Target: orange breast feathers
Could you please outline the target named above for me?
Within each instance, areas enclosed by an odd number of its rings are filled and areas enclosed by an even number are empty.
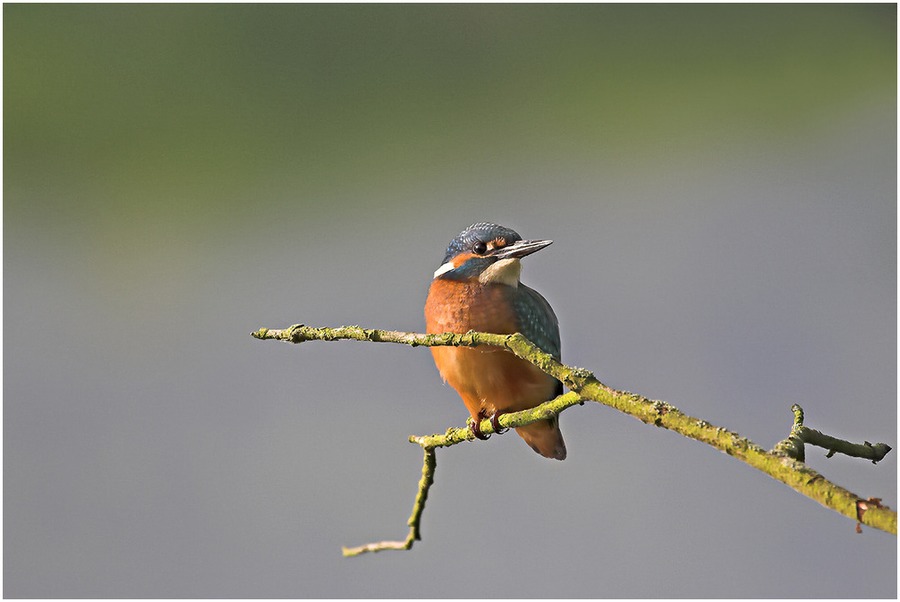
[[[513,412],[533,407],[553,397],[557,386],[556,381],[531,364],[502,349],[494,347],[431,347],[434,361],[443,379],[459,393],[471,415],[475,417],[482,411],[489,415],[495,412]],[[506,285],[473,283],[437,278],[432,282],[425,308],[426,328],[427,333],[464,333],[470,330],[510,335],[520,329],[509,296],[517,290]]]

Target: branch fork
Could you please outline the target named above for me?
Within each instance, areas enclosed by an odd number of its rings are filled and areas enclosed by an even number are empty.
[[[827,458],[839,453],[879,462],[892,449],[888,444],[851,443],[803,426],[804,413],[798,404],[793,406],[794,420],[789,436],[769,452],[738,434],[685,414],[670,404],[608,387],[587,370],[562,364],[518,333],[506,335],[476,332],[428,334],[370,329],[353,326],[333,328],[316,328],[298,324],[285,329],[260,329],[250,334],[257,339],[282,341],[296,344],[314,340],[350,340],[407,344],[413,346],[493,346],[502,348],[531,363],[563,383],[571,391],[530,409],[500,415],[497,421],[501,428],[515,428],[557,415],[570,407],[592,401],[614,408],[645,423],[677,432],[687,437],[709,445],[742,461],[825,506],[850,518],[862,524],[897,534],[897,512],[880,504],[880,498],[864,499],[831,482],[804,464],[806,443],[828,449]],[[475,439],[470,428],[450,428],[445,433],[409,437],[409,441],[422,447],[424,454],[422,474],[412,512],[408,521],[409,531],[404,541],[384,541],[343,549],[344,556],[355,556],[370,552],[411,549],[414,542],[421,539],[420,524],[429,490],[434,481],[437,448],[450,446]],[[489,419],[480,422],[482,434],[495,433]]]

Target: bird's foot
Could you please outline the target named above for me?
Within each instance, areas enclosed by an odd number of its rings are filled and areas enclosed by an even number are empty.
[[[489,439],[492,433],[484,433],[481,429],[480,422],[486,418],[488,418],[485,411],[481,410],[473,419],[472,423],[470,423],[470,428],[473,434],[477,439],[484,440]],[[502,412],[496,411],[489,418],[494,433],[498,434],[502,434],[508,431],[508,428],[503,428],[499,423],[499,418]]]
[[[495,413],[490,417],[490,421],[495,433],[499,434],[503,434],[509,430],[508,428],[503,428],[499,423],[499,417],[503,413],[499,411],[495,411]]]
[[[486,418],[484,410],[481,410],[473,419],[469,426],[472,433],[477,439],[481,440],[485,440],[489,439],[491,435],[490,433],[486,434],[482,432],[480,427],[480,423],[482,419]]]

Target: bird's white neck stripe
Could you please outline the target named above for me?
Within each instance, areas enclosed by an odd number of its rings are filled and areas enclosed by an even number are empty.
[[[451,260],[445,263],[437,269],[434,273],[434,278],[437,278],[442,275],[456,268]]]

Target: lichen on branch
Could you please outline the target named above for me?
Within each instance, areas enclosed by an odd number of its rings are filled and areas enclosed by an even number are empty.
[[[492,346],[502,348],[531,363],[563,383],[571,391],[531,409],[500,415],[498,423],[503,428],[515,428],[554,416],[571,407],[591,401],[603,404],[650,424],[673,431],[713,447],[742,461],[825,506],[861,523],[895,534],[897,530],[897,512],[880,504],[880,498],[863,498],[829,481],[803,463],[805,443],[827,448],[829,457],[837,452],[878,462],[892,449],[886,444],[853,444],[803,426],[803,412],[797,405],[792,408],[795,417],[790,436],[769,451],[736,433],[685,414],[670,404],[608,387],[587,370],[562,364],[520,334],[495,334],[478,332],[430,334],[369,329],[353,326],[333,328],[315,328],[297,324],[285,329],[260,329],[250,334],[255,338],[291,342],[349,340],[406,344],[413,346]],[[405,541],[385,541],[344,549],[345,557],[384,550],[410,549],[415,541],[421,539],[420,524],[429,489],[434,480],[437,448],[450,446],[475,439],[470,428],[450,428],[443,434],[409,437],[410,441],[421,446],[424,451],[423,471],[412,513],[408,522],[410,529]],[[483,433],[494,433],[489,419],[480,424]]]

